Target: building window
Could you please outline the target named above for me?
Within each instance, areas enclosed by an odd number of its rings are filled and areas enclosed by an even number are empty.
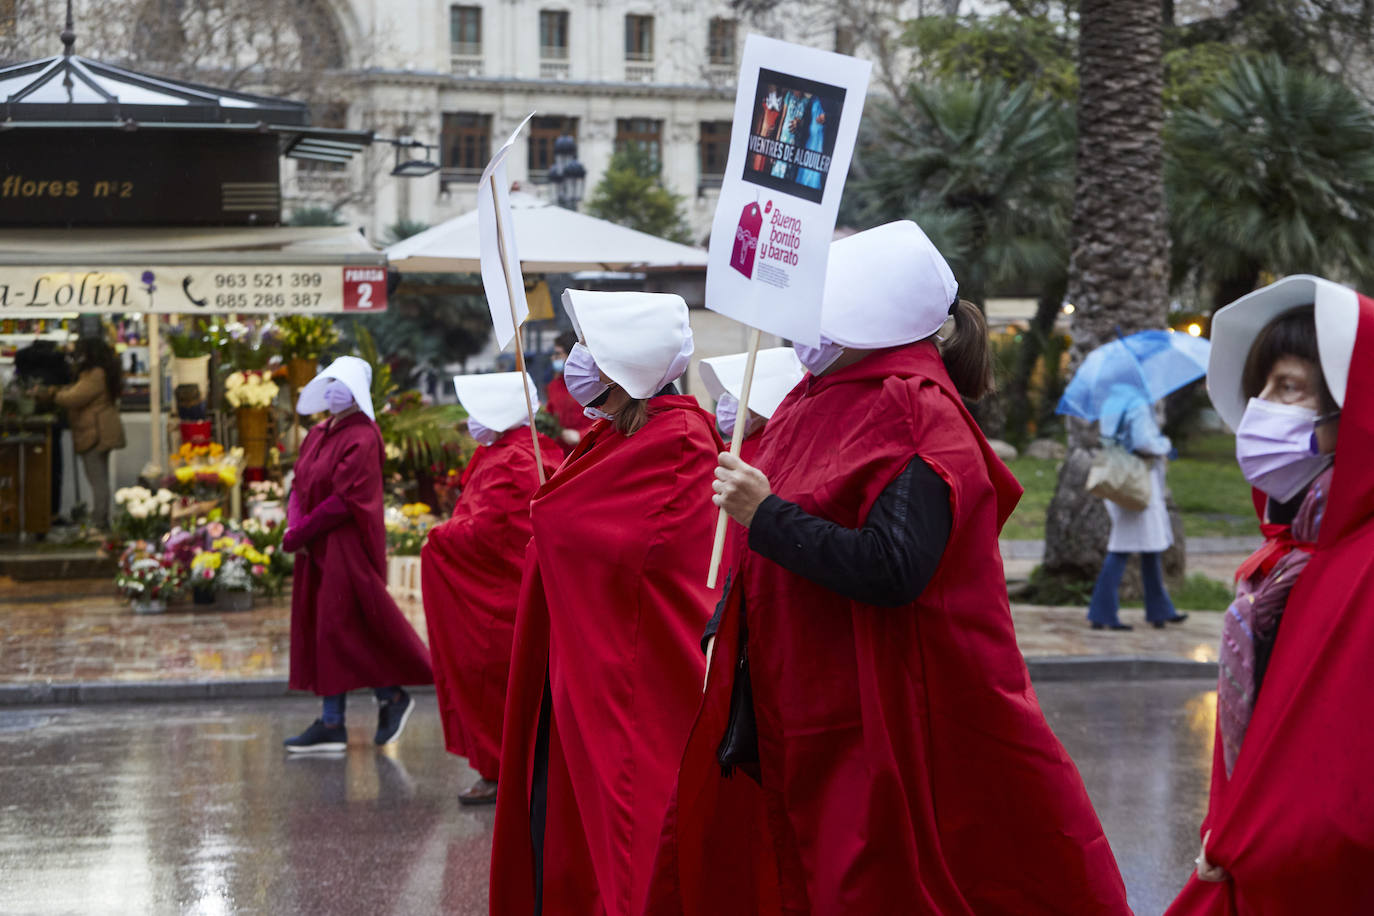
[[[852,28],[845,26],[836,26],[835,33],[834,47],[836,53],[847,55],[853,55],[857,46],[856,34]]]
[[[528,170],[531,181],[541,182],[546,180],[548,170],[554,162],[554,145],[559,136],[568,135],[577,140],[577,118],[556,116],[537,116],[531,120],[529,131],[529,159]]]
[[[627,61],[653,61],[653,37],[654,17],[650,15],[640,15],[630,14],[625,17],[625,57]]]
[[[732,66],[736,65],[736,30],[737,24],[735,20],[722,18],[712,18],[709,23],[708,36],[708,60],[711,65]]]
[[[540,58],[547,60],[566,60],[568,56],[568,39],[569,13],[565,11],[541,10],[539,16]]]
[[[661,166],[662,121],[648,118],[617,119],[615,146],[617,152],[633,146],[646,152],[655,168]]]
[[[450,31],[451,55],[457,57],[480,57],[482,53],[482,8],[478,6],[465,6],[455,5],[450,7]]]
[[[699,146],[701,181],[702,185],[719,186],[725,174],[732,126],[730,121],[705,121],[700,123],[700,141]]]
[[[466,112],[442,114],[441,147],[443,174],[444,179],[476,181],[491,157],[491,115]]]

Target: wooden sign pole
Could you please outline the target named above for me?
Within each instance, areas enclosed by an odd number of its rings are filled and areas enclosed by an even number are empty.
[[[745,430],[748,425],[748,404],[760,341],[760,330],[751,327],[748,351],[737,416],[730,445],[730,454],[737,457],[740,453]],[[719,511],[713,544],[708,579],[708,588],[715,588],[723,554],[728,518],[726,510],[722,507]]]
[[[521,385],[525,395],[535,456],[538,479],[541,486],[546,482],[537,430],[535,428],[535,412],[525,379],[526,372],[520,328],[514,303],[514,293],[508,272],[505,239],[497,193],[495,173],[490,178],[493,197],[493,204],[496,208],[495,218],[497,242],[502,274],[506,286],[508,303],[515,332],[514,337],[517,370],[522,374]]]

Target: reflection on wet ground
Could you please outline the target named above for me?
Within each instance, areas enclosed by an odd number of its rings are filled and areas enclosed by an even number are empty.
[[[315,701],[301,698],[215,704],[160,704],[0,710],[0,911],[7,914],[130,913],[480,914],[487,912],[487,878],[492,810],[458,807],[455,795],[476,776],[462,761],[445,754],[432,696],[423,696],[399,747],[382,753],[371,746],[372,707],[360,693],[350,706],[350,749],[328,757],[287,758],[279,743],[317,715]],[[1039,690],[1048,717],[1080,768],[1118,858],[1137,914],[1160,914],[1186,877],[1205,800],[1212,741],[1212,685],[1174,681],[1050,683]]]

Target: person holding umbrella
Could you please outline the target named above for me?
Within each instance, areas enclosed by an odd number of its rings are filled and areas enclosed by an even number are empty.
[[[414,707],[414,699],[400,685],[429,684],[433,681],[428,651],[387,590],[382,470],[385,447],[375,420],[370,390],[372,369],[364,360],[346,355],[335,360],[300,391],[296,410],[304,416],[327,411],[331,416],[311,429],[301,446],[288,505],[288,525],[281,548],[296,554],[293,576],[289,689],[311,691],[323,697],[323,714],[302,733],[283,742],[290,753],[341,751],[346,748],[345,705],[348,690],[373,687],[379,707],[374,743],[380,747],[398,740]]]
[[[1163,582],[1162,553],[1174,543],[1166,499],[1166,464],[1174,446],[1159,428],[1154,405],[1169,394],[1203,377],[1211,345],[1206,340],[1170,331],[1149,330],[1115,339],[1088,354],[1063,393],[1056,412],[1097,422],[1103,442],[1115,443],[1147,464],[1149,496],[1145,506],[1127,506],[1107,498],[1104,502],[1111,524],[1106,556],[1094,586],[1086,618],[1094,630],[1128,631],[1133,628],[1119,619],[1119,587],[1130,555],[1139,553],[1145,596],[1146,621],[1157,629],[1188,619],[1176,611]]]
[[[479,446],[462,474],[460,494],[451,519],[430,530],[421,554],[422,590],[435,676],[436,692],[447,751],[467,759],[480,778],[457,796],[461,805],[495,804],[504,709],[514,623],[525,549],[530,537],[529,502],[540,483],[537,462],[542,461],[546,476],[552,476],[563,455],[554,441],[541,435],[539,455],[534,450],[524,384],[533,400],[536,387],[527,374],[517,372],[454,376],[454,386],[460,403],[469,412],[468,429]]]

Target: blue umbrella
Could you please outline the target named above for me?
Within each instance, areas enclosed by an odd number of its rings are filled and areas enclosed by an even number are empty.
[[[1148,330],[1115,339],[1090,352],[1066,387],[1056,409],[1057,413],[1080,417],[1089,421],[1098,421],[1109,396],[1122,396],[1123,389],[1136,391],[1144,401],[1152,403],[1206,375],[1211,345],[1209,340],[1172,331]]]

